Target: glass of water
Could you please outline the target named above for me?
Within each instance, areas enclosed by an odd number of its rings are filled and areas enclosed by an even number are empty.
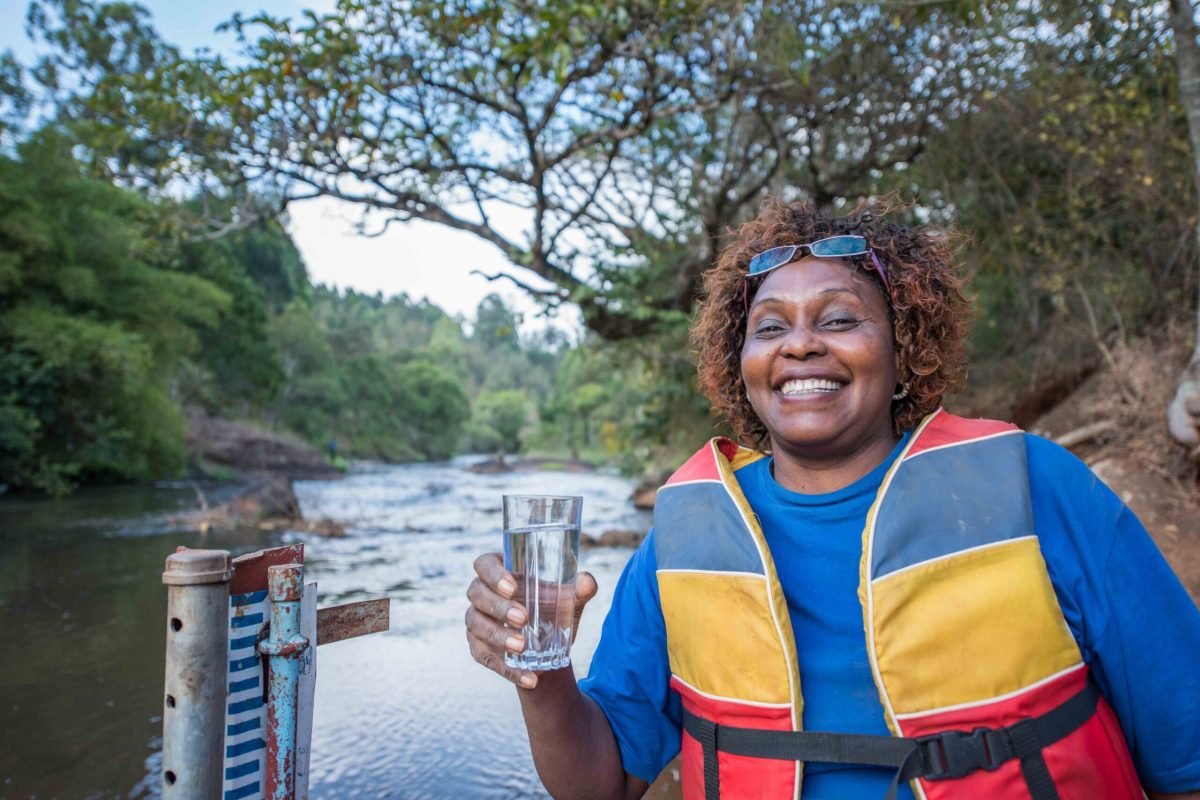
[[[570,665],[570,647],[573,637],[582,501],[579,496],[556,496],[504,495],[503,499],[505,568],[516,578],[517,588],[514,598],[527,609],[527,620],[522,629],[525,639],[525,650],[520,654],[506,653],[505,659],[508,666],[533,671],[556,669]]]

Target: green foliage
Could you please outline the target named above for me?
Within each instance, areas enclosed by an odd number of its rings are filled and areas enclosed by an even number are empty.
[[[524,394],[514,390],[504,390],[496,392],[483,392],[473,402],[472,416],[465,448],[472,452],[493,452],[518,453],[522,450],[521,434],[527,423],[530,410],[529,404]]]
[[[10,131],[20,129],[32,101],[32,96],[24,81],[24,70],[11,51],[0,52],[0,144],[6,140]]]
[[[449,374],[465,378],[468,374],[465,340],[461,326],[446,316],[435,321],[426,350],[426,358]]]
[[[215,325],[232,303],[229,294],[208,280],[179,271],[174,247],[156,237],[156,209],[134,193],[82,176],[65,140],[49,131],[22,144],[18,159],[0,157],[0,358],[0,415],[5,419],[0,482],[55,492],[66,491],[74,481],[143,478],[176,472],[183,462],[183,419],[170,394],[175,365],[197,350],[201,333]]]
[[[323,443],[335,432],[333,421],[347,400],[335,355],[308,303],[301,300],[294,300],[270,323],[270,339],[280,354],[284,382],[275,405],[275,416],[287,427],[312,442]]]
[[[478,306],[471,336],[463,344],[466,368],[465,386],[472,395],[510,390],[520,392],[536,404],[541,403],[550,393],[554,368],[561,342],[538,340],[521,341],[519,331],[523,319],[506,304],[500,296],[493,294],[484,298]]]
[[[456,452],[463,426],[470,416],[469,401],[457,377],[448,374],[428,362],[420,360],[401,366],[398,370],[401,389],[399,405],[393,412],[406,422],[410,447],[423,457],[434,459],[446,458]]]
[[[219,241],[242,267],[255,286],[261,291],[264,306],[268,313],[277,314],[293,299],[309,297],[310,287],[307,272],[298,250],[279,219],[268,219],[234,231]]]
[[[480,344],[482,349],[489,352],[501,349],[514,350],[520,349],[518,331],[520,321],[518,317],[504,302],[502,298],[495,294],[490,294],[481,301],[476,312],[472,340]]]
[[[695,366],[688,349],[686,320],[670,325],[664,325],[662,333],[633,342],[611,343],[594,337],[562,355],[556,374],[554,390],[541,409],[542,428],[539,434],[539,446],[565,448],[573,457],[613,462],[629,473],[638,474],[671,465],[715,431],[706,402],[694,389]]]
[[[275,402],[285,376],[281,357],[269,334],[269,304],[307,295],[307,277],[294,247],[279,223],[266,223],[213,240],[187,240],[180,235],[179,221],[187,208],[174,203],[150,201],[134,192],[87,176],[72,155],[72,140],[50,127],[22,143],[15,158],[0,158],[0,358],[7,367],[0,379],[0,414],[6,430],[0,438],[0,483],[55,492],[67,491],[75,482],[140,479],[177,473],[183,462],[184,423],[181,404],[199,403],[228,416],[256,417]],[[290,396],[313,391],[299,377],[300,387],[290,387]]]
[[[403,296],[387,299],[350,292],[344,294],[319,286],[312,293],[312,302],[294,300],[271,324],[271,338],[279,350],[285,376],[276,415],[288,427],[320,446],[333,437],[344,454],[393,461],[443,459],[455,453],[471,408],[463,385],[466,375],[453,362],[462,360],[463,338],[457,325],[429,302],[413,303]]]
[[[468,400],[457,381],[427,362],[417,361],[406,364],[390,362],[376,355],[355,357],[343,365],[343,378],[346,394],[355,400],[343,406],[337,419],[338,429],[351,451],[391,461],[443,459],[454,453],[464,424],[470,415]]]
[[[446,458],[456,452],[471,411],[466,387],[504,384],[479,404],[480,418],[500,445],[517,450],[529,407],[523,391],[548,391],[555,354],[519,341],[517,316],[496,296],[485,301],[474,336],[467,340],[458,324],[430,303],[310,287],[293,243],[277,222],[253,225],[216,238],[187,239],[180,222],[189,206],[151,200],[87,176],[72,156],[70,139],[49,130],[24,142],[17,158],[0,159],[0,440],[0,483],[61,493],[80,481],[141,479],[176,473],[183,463],[184,404],[199,403],[212,412],[282,426],[321,446],[336,439],[346,455],[401,460]]]
[[[363,355],[350,359],[341,366],[342,380],[347,396],[354,399],[341,407],[337,420],[338,430],[349,451],[391,461],[415,460],[419,453],[410,446],[408,430],[411,421],[404,402],[407,392],[398,366],[375,355]]]
[[[330,345],[340,357],[347,358],[381,352],[408,359],[428,345],[440,320],[446,319],[444,311],[425,300],[414,302],[404,295],[386,298],[378,294],[368,295],[351,290],[342,294],[324,287],[316,287],[312,294],[313,311],[329,339]]]
[[[974,360],[1019,358],[1027,363],[1031,380],[1073,361],[1095,360],[1098,345],[1109,337],[1153,328],[1185,312],[1196,285],[1194,228],[1196,216],[1195,179],[1184,114],[1179,104],[1170,37],[1161,8],[1120,1],[1101,3],[1041,3],[1009,7],[986,32],[996,47],[989,57],[998,87],[983,94],[972,114],[955,119],[929,145],[937,157],[923,159],[892,183],[914,194],[936,220],[949,219],[973,234],[967,255],[977,275],[973,285],[981,312],[974,339]]]
[[[701,272],[713,262],[730,226],[744,220],[767,192],[808,196],[826,206],[872,191],[881,173],[912,162],[944,120],[962,112],[989,80],[973,29],[983,14],[974,2],[922,3],[913,8],[811,1],[773,4],[643,0],[615,3],[341,2],[325,13],[307,12],[290,19],[237,14],[228,24],[244,47],[237,60],[203,52],[184,57],[162,42],[138,7],[92,0],[38,0],[30,27],[54,48],[48,72],[75,72],[77,90],[62,93],[63,80],[42,79],[58,92],[60,108],[100,166],[160,189],[177,177],[229,191],[264,173],[286,186],[345,199],[396,221],[420,219],[473,233],[497,248],[533,284],[517,283],[548,306],[577,303],[589,328],[610,341],[655,333],[659,313],[690,314]]]
[[[202,404],[214,412],[247,417],[272,400],[279,390],[283,375],[278,351],[271,343],[268,333],[268,310],[261,285],[251,271],[252,260],[246,257],[245,240],[260,232],[250,230],[248,238],[241,232],[218,240],[186,243],[181,246],[182,268],[208,280],[229,294],[233,303],[217,325],[201,332],[198,369],[181,389],[182,400]],[[283,234],[278,243],[294,250],[289,239]]]

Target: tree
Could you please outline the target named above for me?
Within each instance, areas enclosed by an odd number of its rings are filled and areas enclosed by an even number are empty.
[[[975,335],[976,358],[1023,354],[1045,341],[1060,361],[1078,344],[1097,356],[1096,347],[1118,331],[1162,323],[1178,305],[1191,277],[1180,266],[1188,251],[1181,235],[1195,212],[1193,203],[1176,200],[1187,192],[1185,126],[1173,89],[1169,43],[1163,14],[1143,3],[1016,4],[988,24],[998,89],[979,97],[971,114],[956,119],[928,143],[939,154],[896,176],[893,185],[919,198],[923,214],[962,225],[972,237],[969,253],[985,318]]]
[[[449,317],[442,317],[436,321],[430,335],[425,357],[432,363],[437,365],[446,372],[461,377],[464,387],[467,383],[468,369],[465,347],[465,339],[461,326]]]
[[[490,352],[499,349],[516,350],[520,347],[519,336],[520,317],[504,301],[499,295],[489,294],[478,304],[472,335],[472,339],[480,344],[483,349]]]
[[[1197,32],[1192,3],[1188,0],[1171,0],[1170,20],[1174,36],[1180,99],[1185,109],[1193,160],[1191,172],[1197,197],[1200,200],[1200,47],[1197,43]],[[1200,445],[1200,279],[1197,286],[1195,346],[1189,362],[1180,376],[1176,393],[1168,408],[1168,427],[1171,434],[1181,444],[1194,448]],[[1196,220],[1195,227],[1198,253],[1200,253],[1200,218]]]
[[[151,198],[170,200],[178,195],[178,178],[185,172],[187,185],[198,192],[197,201],[175,218],[196,237],[218,238],[239,227],[274,218],[283,210],[282,201],[260,191],[263,187],[229,160],[229,129],[206,124],[184,98],[212,90],[214,85],[205,70],[193,68],[176,47],[160,38],[147,10],[137,3],[90,0],[30,0],[25,29],[49,46],[29,73],[39,90],[31,92],[11,64],[0,64],[0,96],[7,96],[20,117],[33,100],[49,107],[58,125],[77,143],[91,176],[134,187]],[[206,165],[199,175],[183,164]]]
[[[529,412],[529,403],[521,392],[510,390],[495,392],[483,392],[475,400],[472,420],[474,449],[497,450],[508,453],[519,453],[522,447],[521,433],[526,424]]]
[[[407,429],[407,439],[413,449],[423,457],[431,459],[444,459],[456,452],[464,425],[470,416],[469,402],[457,378],[421,359],[399,367],[400,404],[392,413],[402,420]]]
[[[58,61],[86,73],[111,65],[110,77],[89,82],[64,113],[91,126],[120,126],[120,132],[93,137],[98,150],[151,184],[162,183],[168,163],[200,184],[215,175],[220,186],[272,178],[284,199],[329,194],[364,206],[364,230],[417,218],[471,232],[496,246],[524,277],[503,274],[549,306],[577,302],[589,327],[612,340],[655,331],[662,315],[687,314],[696,295],[698,274],[713,261],[728,226],[746,217],[767,190],[807,194],[823,204],[868,192],[882,174],[919,156],[925,137],[981,87],[968,30],[954,14],[808,2],[793,4],[732,4],[706,0],[551,3],[528,0],[514,3],[342,1],[330,14],[307,13],[296,23],[260,15],[230,22],[246,46],[237,64],[212,55],[170,59],[156,68],[130,58],[81,58],[100,43],[145,33],[145,22],[86,0],[42,0],[34,22],[65,56]],[[148,167],[137,173],[133,156],[145,148]],[[188,152],[165,158],[172,142]]]
[[[229,294],[232,306],[221,316],[220,325],[201,332],[196,364],[201,375],[194,376],[190,386],[181,389],[180,400],[199,403],[227,415],[254,416],[257,410],[270,405],[279,389],[283,377],[279,353],[268,333],[270,306],[283,303],[298,291],[288,265],[279,271],[280,257],[295,256],[304,288],[307,280],[290,238],[279,225],[270,230],[261,225],[232,233],[220,239],[183,241],[180,245],[182,267],[185,271],[205,278]]]
[[[295,298],[307,298],[311,289],[305,265],[295,244],[285,227],[282,217],[259,221],[230,233],[216,240],[229,249],[231,257],[236,260],[261,293],[265,309],[268,313],[277,314]]]
[[[10,137],[12,131],[21,129],[33,97],[25,84],[24,70],[11,51],[5,51],[0,54],[0,144],[5,144]]]
[[[213,327],[230,307],[232,298],[214,283],[181,270],[179,250],[170,238],[161,237],[167,214],[133,192],[85,177],[71,154],[71,142],[49,129],[20,144],[16,159],[0,156],[0,415],[6,432],[0,436],[0,482],[61,493],[78,480],[142,479],[176,472],[183,464],[183,418],[171,393],[181,360],[196,353],[203,332]]]
[[[271,341],[279,352],[283,378],[276,400],[273,416],[287,427],[312,442],[325,443],[336,430],[336,418],[347,398],[336,358],[308,303],[301,299],[295,299],[270,324]]]

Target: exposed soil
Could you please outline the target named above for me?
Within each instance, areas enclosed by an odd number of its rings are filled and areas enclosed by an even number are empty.
[[[1193,597],[1200,603],[1200,461],[1168,437],[1165,410],[1175,390],[1175,381],[1189,353],[1183,341],[1154,342],[1143,340],[1111,347],[1112,364],[1091,374],[1069,395],[1029,426],[1029,430],[1060,442],[1078,455],[1139,517]]]

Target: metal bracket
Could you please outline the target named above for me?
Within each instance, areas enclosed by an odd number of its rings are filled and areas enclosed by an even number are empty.
[[[387,631],[390,626],[390,599],[380,598],[318,609],[317,616],[317,646],[328,644],[373,633]]]

